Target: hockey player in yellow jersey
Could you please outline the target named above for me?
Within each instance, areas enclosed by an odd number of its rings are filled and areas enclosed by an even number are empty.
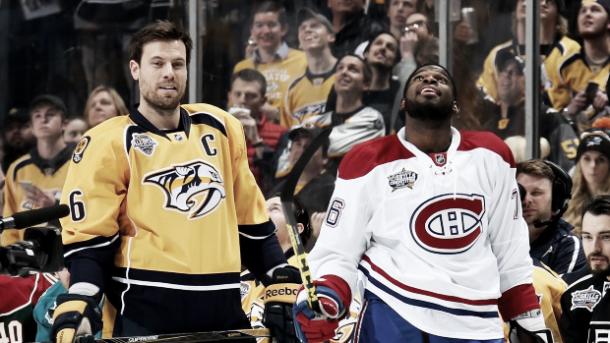
[[[239,121],[221,109],[205,104],[180,105],[186,86],[191,40],[185,32],[169,21],[156,21],[135,33],[130,44],[130,71],[140,90],[139,106],[128,115],[111,118],[86,133],[74,152],[66,180],[62,202],[71,206],[71,215],[62,221],[65,260],[71,274],[69,293],[58,298],[58,306],[54,313],[53,338],[58,342],[72,342],[77,335],[94,333],[102,327],[96,305],[104,294],[117,311],[113,336],[126,336],[249,328],[248,320],[241,309],[239,275],[242,263],[263,283],[271,282],[276,272],[285,270],[286,262],[274,233],[275,229],[265,212],[264,200],[248,167],[244,134]]]

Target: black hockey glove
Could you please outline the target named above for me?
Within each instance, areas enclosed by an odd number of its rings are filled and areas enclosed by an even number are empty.
[[[51,336],[56,343],[73,343],[80,336],[86,336],[92,341],[93,335],[102,329],[102,323],[101,314],[97,302],[94,297],[76,294],[62,294],[57,297],[57,307],[54,312],[53,317],[53,325],[51,331]],[[81,338],[77,342],[84,342]]]
[[[550,330],[546,327],[542,313],[540,310],[532,310],[518,316],[510,321],[510,325],[509,338],[511,343],[553,343],[554,341]]]
[[[263,325],[269,329],[272,336],[279,342],[299,342],[296,336],[292,315],[292,307],[295,301],[298,290],[301,286],[301,280],[299,270],[291,266],[285,266],[275,270],[271,279],[271,285],[267,286],[264,292],[263,297],[265,307],[263,319]]]

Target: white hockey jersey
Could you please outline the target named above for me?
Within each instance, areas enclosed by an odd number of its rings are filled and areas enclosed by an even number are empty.
[[[421,330],[439,336],[466,339],[497,339],[503,337],[502,322],[498,310],[498,302],[503,293],[516,286],[531,284],[532,262],[529,255],[527,226],[523,219],[511,153],[503,142],[493,134],[482,132],[459,132],[452,128],[452,141],[447,153],[426,154],[404,139],[404,127],[397,134],[365,143],[354,148],[344,159],[340,167],[335,189],[319,238],[308,258],[315,277],[332,274],[343,278],[355,293],[358,270],[365,275],[365,293],[370,292],[380,298],[404,318]],[[520,297],[511,297],[511,307]]]

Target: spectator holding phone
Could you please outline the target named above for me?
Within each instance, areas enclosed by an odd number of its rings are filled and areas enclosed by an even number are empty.
[[[606,85],[610,70],[610,59],[608,55],[610,48],[610,0],[583,0],[579,9],[577,20],[578,33],[583,42],[580,51],[562,62],[558,69],[559,75],[549,75],[551,85],[548,91],[549,100],[555,109],[562,109],[562,113],[568,120],[578,120],[581,129],[589,126],[590,118],[598,111],[602,110],[608,103],[608,96],[602,91]]]

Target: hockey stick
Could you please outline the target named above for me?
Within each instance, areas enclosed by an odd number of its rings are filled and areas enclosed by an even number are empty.
[[[142,336],[109,338],[105,339],[98,339],[92,340],[91,337],[92,336],[77,338],[74,343],[125,343],[148,342],[152,343],[161,342],[176,342],[187,343],[210,342],[234,340],[240,341],[249,339],[271,337],[269,330],[264,328],[252,329],[232,330],[220,331],[200,332],[176,334],[163,334]]]
[[[312,140],[309,145],[294,165],[292,170],[286,179],[286,181],[281,193],[280,197],[292,246],[301,276],[303,285],[308,294],[308,303],[311,309],[320,313],[320,307],[315,288],[312,282],[311,273],[306,258],[306,253],[297,228],[297,221],[294,214],[294,193],[299,177],[314,154],[323,143],[329,136],[333,127],[328,127]]]

